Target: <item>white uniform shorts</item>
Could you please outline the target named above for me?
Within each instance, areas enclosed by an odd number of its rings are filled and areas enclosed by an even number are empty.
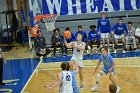
[[[72,61],[76,62],[79,67],[83,67],[83,59],[76,57],[72,56],[71,61]]]
[[[102,39],[109,38],[109,33],[101,33],[101,37]]]
[[[114,34],[114,38],[117,39],[121,39],[125,36],[123,35],[125,34],[119,35]]]

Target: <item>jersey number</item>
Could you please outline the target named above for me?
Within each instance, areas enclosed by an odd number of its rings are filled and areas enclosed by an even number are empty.
[[[71,80],[70,75],[66,75],[66,81],[70,81]]]

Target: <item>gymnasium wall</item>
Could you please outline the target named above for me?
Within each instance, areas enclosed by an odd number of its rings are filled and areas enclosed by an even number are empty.
[[[136,26],[137,28],[139,21],[140,23],[140,1],[138,0],[42,0],[42,2],[39,0],[29,0],[30,7],[31,8],[29,9],[34,11],[34,16],[38,15],[39,14],[57,14],[59,15],[56,21],[55,26],[61,30],[61,33],[63,33],[66,27],[70,27],[71,31],[75,33],[77,31],[77,27],[78,25],[82,25],[84,30],[87,32],[88,32],[90,24],[91,25],[97,25],[97,20],[101,17],[100,12],[105,11],[107,11],[107,16],[109,19],[112,25],[117,22],[118,18],[121,17],[123,18],[125,23],[129,22],[127,21],[132,21],[135,28]],[[54,32],[48,32],[42,29],[43,35],[46,37],[47,43],[50,43],[50,39],[53,33]],[[45,24],[41,24],[41,28],[45,28]],[[43,8],[40,8],[40,3],[44,3],[42,5]],[[43,12],[40,12],[41,11]]]

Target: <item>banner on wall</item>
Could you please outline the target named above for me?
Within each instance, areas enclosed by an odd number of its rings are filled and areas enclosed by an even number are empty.
[[[34,16],[40,14],[50,14],[67,15],[81,14],[88,13],[98,13],[103,11],[110,12],[118,11],[135,10],[139,10],[140,8],[140,0],[41,0],[43,1],[39,0],[29,0],[30,10],[33,10]]]

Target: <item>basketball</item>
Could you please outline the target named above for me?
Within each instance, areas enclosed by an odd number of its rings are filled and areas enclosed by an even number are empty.
[[[71,37],[71,32],[69,31],[64,31],[64,36],[66,39]]]

